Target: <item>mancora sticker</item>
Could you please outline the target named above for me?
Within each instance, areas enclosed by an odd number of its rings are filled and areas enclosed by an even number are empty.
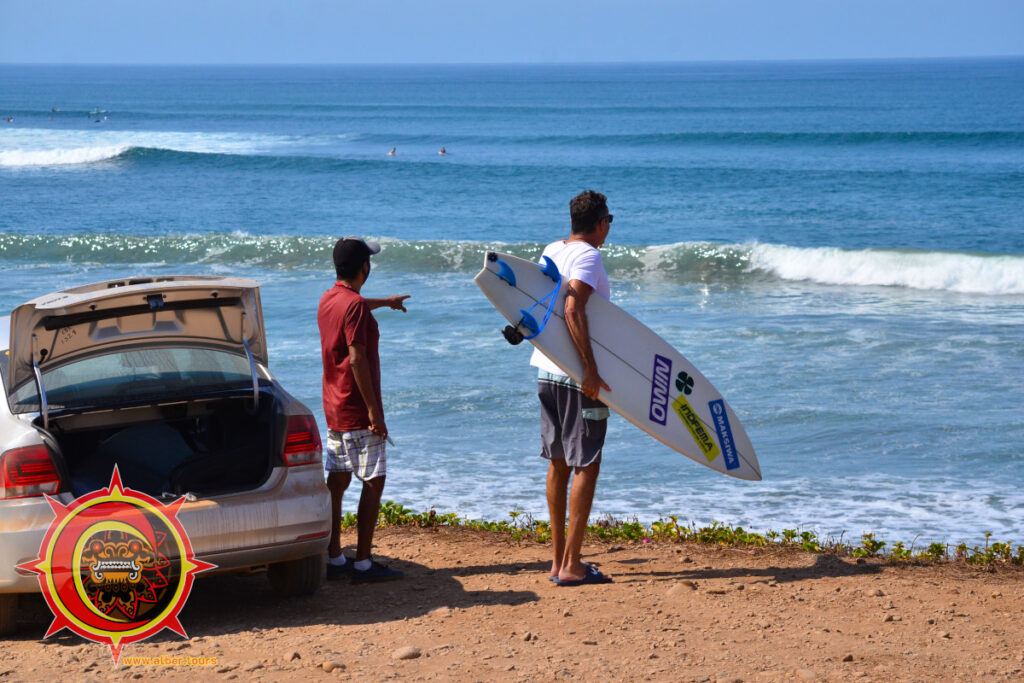
[[[671,360],[655,353],[653,367],[649,417],[651,421],[662,425],[666,424],[672,366]]]
[[[727,470],[737,469],[740,465],[725,405],[721,398],[708,403],[722,450]]]
[[[216,566],[196,559],[187,535],[178,517],[184,496],[166,506],[147,494],[124,488],[116,466],[108,487],[77,498],[66,507],[50,495],[46,497],[56,516],[43,538],[38,559],[18,567],[38,574],[41,591],[55,618],[44,637],[48,637],[65,628],[89,640],[109,646],[116,666],[124,644],[143,640],[166,628],[188,638],[177,617],[191,590],[194,574]]]
[[[713,462],[720,453],[718,446],[710,436],[699,418],[683,394],[680,394],[671,405],[689,431],[709,462]]]

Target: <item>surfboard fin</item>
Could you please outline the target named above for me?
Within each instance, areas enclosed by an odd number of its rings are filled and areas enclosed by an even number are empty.
[[[536,320],[530,312],[521,309],[522,318],[518,324],[526,328],[535,335],[539,333],[540,328]]]
[[[550,257],[543,255],[542,258],[544,262],[541,269],[542,273],[546,275],[553,280],[557,282],[559,281],[560,275],[557,266]]]
[[[539,327],[537,322],[530,312],[521,309],[522,319],[514,326],[510,325],[505,327],[502,332],[506,340],[513,345],[517,345],[526,339],[535,337],[539,332]],[[518,329],[520,325],[531,332],[530,337],[525,337]]]
[[[499,269],[497,276],[515,288],[516,285],[516,275],[508,264],[498,258],[497,262]]]

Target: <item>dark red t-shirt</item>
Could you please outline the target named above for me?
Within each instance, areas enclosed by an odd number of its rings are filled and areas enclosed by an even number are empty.
[[[350,344],[362,344],[369,362],[371,379],[377,398],[379,414],[383,417],[380,383],[380,368],[378,351],[379,333],[378,325],[365,299],[353,290],[341,284],[337,284],[321,296],[318,311],[318,324],[321,338],[323,373],[323,403],[327,424],[330,429],[343,432],[369,428],[370,423],[368,411],[351,370],[348,348]]]

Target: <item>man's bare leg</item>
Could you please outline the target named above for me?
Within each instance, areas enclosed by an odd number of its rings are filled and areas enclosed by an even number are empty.
[[[559,579],[563,581],[576,581],[585,577],[586,571],[581,559],[582,543],[590,513],[601,463],[596,462],[584,467],[575,469],[569,500],[569,523],[564,552],[559,571]]]
[[[564,460],[554,460],[550,461],[547,479],[547,499],[551,529],[553,557],[551,576],[558,576],[561,568],[565,547],[565,525],[567,494],[567,488],[571,471]]]
[[[356,561],[369,559],[371,555],[373,537],[378,519],[381,500],[386,477],[382,476],[363,481],[358,510],[358,535]]]
[[[351,472],[328,472],[327,484],[331,497],[331,527],[328,553],[329,557],[334,558],[340,556],[342,551],[340,541],[341,504],[343,495],[351,480]]]

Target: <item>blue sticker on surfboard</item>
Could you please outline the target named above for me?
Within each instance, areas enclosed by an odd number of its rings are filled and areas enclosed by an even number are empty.
[[[727,471],[738,468],[740,464],[737,454],[729,420],[725,407],[724,400],[718,399],[708,403],[725,462]]]

